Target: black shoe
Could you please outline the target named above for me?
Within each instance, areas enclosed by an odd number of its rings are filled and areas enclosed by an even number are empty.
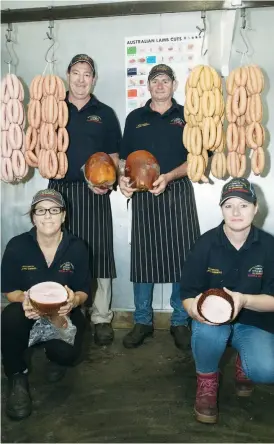
[[[95,329],[94,340],[96,344],[100,346],[109,345],[113,342],[114,336],[114,332],[112,327],[110,323],[97,323],[99,324],[95,324]]]
[[[48,382],[54,383],[60,380],[64,377],[67,370],[67,368],[66,366],[62,366],[52,361],[48,361],[47,364],[46,373],[46,377]]]
[[[27,374],[19,373],[14,375],[9,378],[9,386],[8,397],[6,405],[6,413],[10,418],[19,420],[27,417],[31,414],[32,408],[32,402],[30,396],[29,390],[28,379]]]
[[[191,334],[189,327],[184,325],[181,325],[177,326],[171,326],[170,328],[170,332],[171,334],[174,338],[174,340],[176,347],[182,350],[186,350],[190,348]]]
[[[139,323],[135,324],[133,329],[125,336],[123,340],[123,344],[125,348],[134,348],[139,346],[143,343],[145,338],[153,335],[153,333],[154,329],[152,325],[138,324]]]

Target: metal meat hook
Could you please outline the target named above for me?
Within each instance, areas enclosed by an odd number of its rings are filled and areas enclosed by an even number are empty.
[[[208,50],[209,49],[204,49],[205,41],[205,37],[207,28],[206,23],[206,13],[207,12],[203,11],[201,13],[201,18],[203,22],[203,28],[201,28],[198,26],[195,27],[199,30],[199,37],[203,32],[203,37],[201,51],[201,55],[204,56],[205,56]]]
[[[52,30],[54,27],[54,21],[50,20],[52,21],[49,21],[49,27],[48,25],[49,31],[50,32],[46,32],[47,37],[45,37],[53,42],[48,49],[45,55],[45,59],[47,63],[53,63],[58,59],[54,59],[54,53],[53,48],[55,44],[55,39],[54,39]],[[52,48],[52,51],[52,58],[50,61],[48,58],[49,53]]]

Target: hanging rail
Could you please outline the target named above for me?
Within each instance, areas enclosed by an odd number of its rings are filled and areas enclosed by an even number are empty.
[[[174,1],[166,0],[164,1],[143,1],[121,2],[114,2],[95,4],[72,5],[21,9],[7,9],[1,11],[1,23],[8,23],[31,22],[55,20],[78,19],[117,16],[142,15],[152,14],[175,13],[206,10],[224,10],[242,8],[251,8],[274,7],[274,1],[267,0],[251,1],[238,0],[233,2],[233,0],[218,1],[212,0],[208,1],[196,0],[190,0]]]

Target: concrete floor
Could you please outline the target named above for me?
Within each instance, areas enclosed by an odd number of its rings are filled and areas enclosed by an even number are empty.
[[[81,363],[76,367],[70,369],[65,378],[57,384],[51,385],[45,381],[43,371],[45,359],[42,349],[36,349],[32,360],[33,369],[30,375],[30,381],[33,400],[33,414],[28,418],[17,423],[6,418],[2,403],[2,443],[44,443],[143,442],[177,442],[225,442],[274,443],[274,387],[260,386],[249,400],[236,398],[232,379],[233,371],[233,357],[229,350],[225,365],[225,372],[220,392],[220,416],[218,425],[204,425],[196,423],[193,413],[193,406],[195,394],[195,374],[193,361],[190,352],[184,353],[174,347],[173,340],[168,331],[156,331],[153,339],[148,339],[144,345],[134,350],[125,350],[121,342],[126,330],[117,330],[114,343],[108,347],[99,348],[90,340],[91,332],[87,332],[85,354]],[[3,404],[5,400],[6,379],[2,374]]]

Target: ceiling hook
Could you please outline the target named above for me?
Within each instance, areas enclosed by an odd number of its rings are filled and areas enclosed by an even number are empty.
[[[241,15],[242,23],[240,29],[240,34],[244,44],[245,48],[245,50],[244,51],[240,50],[236,50],[237,53],[242,54],[242,56],[247,56],[249,53],[249,45],[245,35],[247,30],[252,29],[247,26],[246,13],[246,11],[244,7],[242,10],[241,8]]]
[[[54,27],[54,21],[52,20],[49,21],[49,27],[48,25],[49,31],[50,32],[46,32],[47,38],[50,40],[54,39],[53,38],[53,31],[52,31]]]
[[[203,37],[201,51],[201,55],[204,56],[205,56],[208,50],[209,49],[204,49],[205,43],[205,38],[207,29],[206,20],[206,11],[201,11],[201,18],[203,22],[203,28],[196,26],[196,27],[199,31],[199,35],[200,37],[203,32]]]
[[[55,44],[55,40],[53,35],[54,21],[50,19],[48,29],[49,27],[49,33],[47,30],[46,35],[47,35],[46,39],[48,39],[52,41],[52,43],[48,49],[45,55],[45,59],[47,63],[53,63],[58,59],[54,59],[54,52],[53,48]],[[51,49],[52,51],[52,60],[48,59],[48,55]]]
[[[13,30],[13,28],[12,23],[8,23],[7,34],[5,34],[6,40],[5,45],[9,56],[9,60],[4,60],[5,63],[9,65],[12,65],[12,54],[8,45],[13,43],[12,37],[11,39],[11,34]]]
[[[12,30],[13,32],[13,28],[12,23],[8,23],[7,34],[5,35],[6,37],[6,42],[10,43],[11,41],[12,43],[11,34]]]
[[[242,25],[241,29],[242,28],[243,30],[246,29],[246,12],[245,8],[242,8],[241,11]]]

